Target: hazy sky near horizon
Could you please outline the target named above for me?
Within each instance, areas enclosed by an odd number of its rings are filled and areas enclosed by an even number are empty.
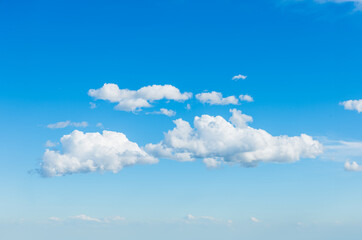
[[[0,1],[0,238],[15,240],[28,238],[81,240],[106,239],[249,239],[253,240],[270,239],[342,239],[357,240],[362,233],[361,185],[362,181],[362,5],[361,1],[328,0],[194,1],[185,0],[103,1],[5,1]]]

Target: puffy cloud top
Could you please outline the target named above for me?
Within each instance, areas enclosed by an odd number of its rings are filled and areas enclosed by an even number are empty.
[[[151,102],[164,99],[178,101],[184,101],[189,99],[192,97],[192,93],[187,93],[189,92],[182,93],[175,87],[171,85],[155,85],[143,87],[136,91],[127,89],[120,89],[117,84],[107,83],[98,89],[91,89],[88,91],[88,95],[96,99],[107,100],[111,102],[118,103],[115,108],[118,110],[127,111],[138,111],[145,107],[151,107]]]
[[[157,144],[149,144],[145,146],[147,152],[161,158],[167,158],[182,161],[192,161],[198,158],[202,158],[207,165],[213,167],[218,166],[217,160],[228,162],[239,163],[245,166],[254,166],[259,162],[293,162],[297,161],[301,158],[314,158],[323,152],[322,145],[311,137],[305,134],[293,137],[283,136],[273,136],[261,129],[255,129],[247,125],[252,121],[252,117],[241,113],[238,109],[231,110],[232,115],[229,121],[220,116],[215,116],[203,115],[194,119],[194,128],[191,127],[189,123],[181,119],[174,120],[176,127],[165,134],[164,140]]]
[[[157,159],[149,155],[139,147],[136,143],[129,141],[125,135],[119,132],[105,131],[101,134],[97,132],[93,133],[83,133],[82,131],[75,130],[71,134],[63,136],[60,141],[62,146],[62,152],[47,149],[43,156],[42,168],[41,171],[44,176],[58,176],[75,173],[102,171],[111,171],[116,173],[126,166],[137,164],[147,164],[158,163]]]

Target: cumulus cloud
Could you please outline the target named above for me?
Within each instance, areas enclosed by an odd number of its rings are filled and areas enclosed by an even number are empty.
[[[68,120],[67,121],[59,122],[51,124],[49,124],[48,123],[47,128],[54,129],[56,129],[70,127],[87,127],[88,125],[88,123],[84,121],[82,122],[72,122]]]
[[[211,92],[206,92],[197,94],[196,97],[201,103],[207,103],[211,105],[227,105],[231,104],[235,105],[239,104],[239,103],[238,99],[234,96],[230,96],[225,98],[223,98],[222,93],[213,91]]]
[[[242,79],[240,80],[244,80],[248,77],[246,75],[242,75],[240,74],[235,76],[234,77],[233,75],[232,80],[236,80],[235,81]]]
[[[344,166],[345,170],[349,171],[362,172],[362,166],[360,165],[356,162],[355,161],[351,162],[347,161]]]
[[[193,128],[188,122],[181,119],[174,120],[176,127],[166,133],[163,140],[157,144],[150,144],[146,145],[146,151],[155,157],[172,159],[180,161],[192,161],[196,159],[206,159],[206,164],[214,163],[214,161],[209,159],[220,159],[220,161],[230,163],[238,163],[244,166],[255,166],[260,162],[288,163],[297,161],[302,158],[314,158],[323,152],[322,144],[306,134],[292,137],[284,136],[273,136],[264,130],[250,127],[248,123],[252,121],[252,117],[241,113],[239,110],[233,109],[229,111],[233,114],[228,121],[220,116],[214,116],[204,115],[194,118]]]
[[[358,100],[352,100],[344,101],[339,104],[344,106],[344,109],[349,110],[354,110],[358,112],[358,113],[362,112],[362,99]]]
[[[62,152],[46,149],[44,154],[41,169],[42,175],[50,177],[76,173],[97,172],[110,171],[117,174],[123,167],[138,164],[149,164],[158,163],[157,159],[149,155],[135,143],[128,140],[126,136],[122,133],[104,130],[102,134],[97,132],[93,133],[83,133],[82,131],[75,130],[71,134],[63,136],[60,141],[62,148]]]
[[[249,95],[240,95],[239,98],[241,101],[252,102],[255,100]]]
[[[179,89],[171,85],[154,85],[143,87],[138,90],[121,89],[115,84],[109,83],[105,83],[101,88],[97,89],[90,89],[87,94],[97,100],[106,100],[114,103],[118,103],[115,108],[116,110],[127,111],[139,111],[143,108],[148,107],[152,107],[151,103],[155,101],[164,99],[168,100],[172,100],[182,102],[191,98],[193,94],[188,92],[181,93]]]
[[[84,214],[80,214],[82,215],[79,215],[71,217],[73,219],[84,221],[92,222],[96,222],[100,223],[101,221],[100,219],[96,218],[90,217]]]

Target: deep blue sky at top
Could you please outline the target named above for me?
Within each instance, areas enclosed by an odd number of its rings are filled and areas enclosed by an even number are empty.
[[[254,117],[254,125],[277,135],[282,134],[297,135],[303,132],[315,136],[326,136],[333,139],[360,140],[362,130],[356,127],[360,122],[360,116],[353,112],[348,112],[338,105],[340,101],[360,98],[362,54],[362,13],[352,13],[352,4],[317,4],[307,1],[300,3],[283,3],[279,1],[0,1],[0,88],[1,124],[4,128],[2,141],[16,143],[21,139],[39,145],[35,138],[44,143],[49,133],[42,135],[46,124],[63,120],[103,122],[108,129],[125,132],[128,136],[141,144],[162,139],[162,132],[174,126],[170,119],[151,116],[146,119],[142,116],[112,111],[112,104],[99,103],[102,107],[93,112],[89,108],[88,89],[101,87],[105,82],[115,82],[122,88],[136,89],[151,84],[172,84],[181,90],[196,93],[206,90],[221,91],[225,96],[249,93],[254,97],[255,103],[242,105],[240,109]],[[187,120],[204,113],[227,115],[228,107],[207,107],[195,103],[191,112],[186,112],[181,116]],[[246,81],[232,82],[231,77],[239,73],[249,75]],[[141,125],[160,122],[164,123],[150,129]],[[183,106],[179,104],[175,110],[182,112]],[[58,131],[52,139],[59,139],[60,135]],[[40,145],[37,152],[42,152]]]

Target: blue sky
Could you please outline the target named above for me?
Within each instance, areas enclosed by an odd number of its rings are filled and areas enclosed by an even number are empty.
[[[217,1],[158,0],[148,1],[0,1],[0,156],[0,238],[17,240],[36,235],[38,239],[196,239],[360,239],[362,218],[360,186],[362,182],[362,114],[362,70],[362,10],[361,1],[273,1]],[[246,77],[231,80],[239,74]]]

